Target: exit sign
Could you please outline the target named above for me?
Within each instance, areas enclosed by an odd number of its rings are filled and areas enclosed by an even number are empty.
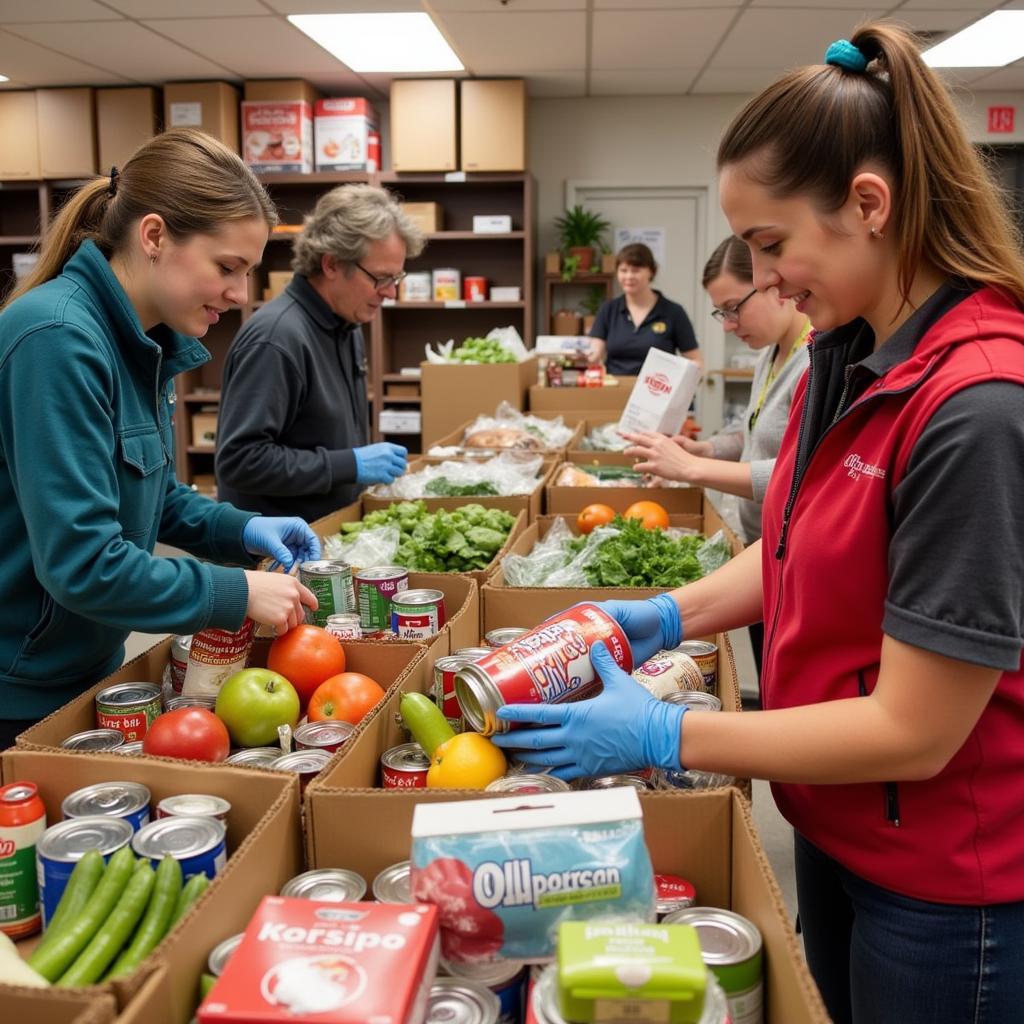
[[[1015,106],[989,106],[988,111],[988,133],[1013,133],[1015,125]]]

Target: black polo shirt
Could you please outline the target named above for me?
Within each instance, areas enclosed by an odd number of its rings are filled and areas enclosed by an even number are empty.
[[[696,350],[698,345],[692,325],[683,307],[679,304],[665,298],[656,288],[657,302],[641,324],[635,325],[630,315],[624,295],[607,301],[599,309],[589,336],[606,341],[606,368],[609,373],[621,375],[638,375],[649,348],[656,348],[671,354]]]

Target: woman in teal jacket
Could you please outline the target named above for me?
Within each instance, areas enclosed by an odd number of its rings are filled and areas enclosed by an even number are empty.
[[[51,227],[34,273],[9,297],[0,315],[0,668],[0,750],[25,726],[53,710],[119,666],[129,631],[188,634],[209,626],[236,630],[246,616],[284,630],[299,622],[315,598],[291,576],[232,568],[268,554],[285,564],[320,554],[318,540],[302,520],[262,518],[204,498],[175,480],[173,443],[174,377],[211,359],[198,341],[230,306],[246,301],[248,274],[259,261],[276,213],[267,193],[238,157],[211,138],[193,130],[173,130],[146,143],[120,171],[88,183],[68,202]],[[208,560],[153,557],[158,539]]]

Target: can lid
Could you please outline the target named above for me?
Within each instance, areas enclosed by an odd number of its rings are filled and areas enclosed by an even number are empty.
[[[339,720],[326,720],[314,722],[307,722],[294,729],[293,738],[295,742],[320,744],[325,745],[347,741],[355,731],[355,726],[348,722]]]
[[[191,816],[172,816],[158,819],[142,827],[132,839],[132,849],[137,855],[158,858],[168,854],[178,859],[199,855],[215,848],[225,840],[226,830],[224,823],[215,818]]]
[[[158,807],[165,814],[190,817],[194,816],[198,817],[227,815],[231,809],[230,802],[220,797],[210,794],[178,794],[165,798],[159,802]]]
[[[209,954],[208,961],[208,966],[211,974],[220,977],[228,961],[244,938],[244,932],[230,936],[218,943]]]
[[[719,651],[717,646],[714,642],[699,640],[688,640],[679,644],[675,650],[680,650],[692,657],[695,656],[716,654]]]
[[[385,767],[395,770],[419,771],[429,768],[431,763],[424,750],[418,743],[410,742],[390,748],[381,755],[381,762]]]
[[[97,693],[95,699],[97,704],[115,707],[131,707],[141,704],[147,704],[159,699],[161,694],[160,688],[154,684],[146,682],[124,682],[107,687]]]
[[[115,754],[133,756],[144,754],[143,745],[143,741],[139,740],[124,743],[114,748],[110,752]]]
[[[524,971],[528,962],[517,960],[503,960],[487,962],[454,963],[441,957],[441,966],[446,973],[454,978],[467,979],[489,987],[502,985],[514,979]]]
[[[93,815],[110,815],[122,817],[132,814],[149,805],[151,797],[150,790],[140,783],[131,782],[112,781],[94,784],[75,791],[68,795],[62,803],[61,807],[64,818],[78,818]]]
[[[89,816],[65,820],[50,826],[39,839],[37,845],[37,854],[40,858],[64,862],[78,861],[88,850],[97,849],[103,855],[111,854],[130,842],[134,831],[131,824],[123,818],[104,816]]]
[[[80,750],[108,750],[121,745],[125,742],[125,735],[116,729],[98,728],[73,734],[65,738],[61,743],[61,748]]]
[[[436,978],[430,990],[426,1020],[425,1024],[497,1024],[501,1009],[499,998],[486,986],[466,978]]]
[[[743,963],[761,955],[762,941],[760,931],[750,920],[732,911],[709,907],[690,907],[672,913],[663,920],[662,924],[687,924],[693,926],[697,931],[704,960],[711,967],[725,966]]]
[[[16,782],[0,788],[0,802],[7,804],[26,802],[32,799],[38,795],[38,787],[32,782]]]
[[[289,880],[281,889],[280,896],[304,899],[317,902],[358,902],[365,896],[367,885],[365,879],[354,871],[346,869],[323,868],[310,870],[300,874]]]
[[[548,793],[569,791],[571,787],[562,780],[554,776],[543,774],[520,773],[520,774],[507,775],[494,780],[485,787],[485,791],[503,793]]]
[[[412,604],[416,605],[433,603],[444,600],[444,593],[440,589],[408,589],[398,594],[392,599],[392,603],[397,605]]]
[[[477,661],[492,654],[496,648],[484,647],[467,647],[454,652],[453,656],[463,657],[473,661]]]
[[[266,747],[243,748],[235,751],[225,759],[225,764],[242,765],[259,765],[268,766],[281,757],[283,753],[280,747]]]
[[[382,870],[374,879],[372,886],[373,897],[379,902],[386,903],[403,903],[412,902],[411,887],[411,864],[410,860],[404,860]]]
[[[303,773],[320,772],[330,761],[332,754],[319,749],[306,749],[283,754],[276,758],[269,766],[274,769]]]
[[[638,775],[624,773],[598,777],[594,777],[581,780],[580,788],[592,790],[611,789],[621,787],[629,787],[641,792],[645,792],[653,788],[648,780]]]
[[[397,578],[408,575],[408,569],[398,566],[379,566],[375,567],[361,569],[355,572],[356,577],[361,580],[377,580]],[[410,272],[407,277],[413,276]]]
[[[329,559],[322,559],[302,562],[299,569],[303,572],[312,574],[325,575],[343,574],[351,572],[351,566],[345,561],[338,559],[333,560]]]
[[[715,695],[699,690],[675,690],[667,693],[662,697],[663,702],[685,706],[694,711],[722,711],[722,701]]]

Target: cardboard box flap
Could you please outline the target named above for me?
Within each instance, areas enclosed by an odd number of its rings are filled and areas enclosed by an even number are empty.
[[[8,1024],[112,1024],[115,1019],[117,1008],[113,995],[105,992],[86,989],[68,989],[55,987],[34,989],[0,983],[0,1005],[3,1009],[3,1018]]]

